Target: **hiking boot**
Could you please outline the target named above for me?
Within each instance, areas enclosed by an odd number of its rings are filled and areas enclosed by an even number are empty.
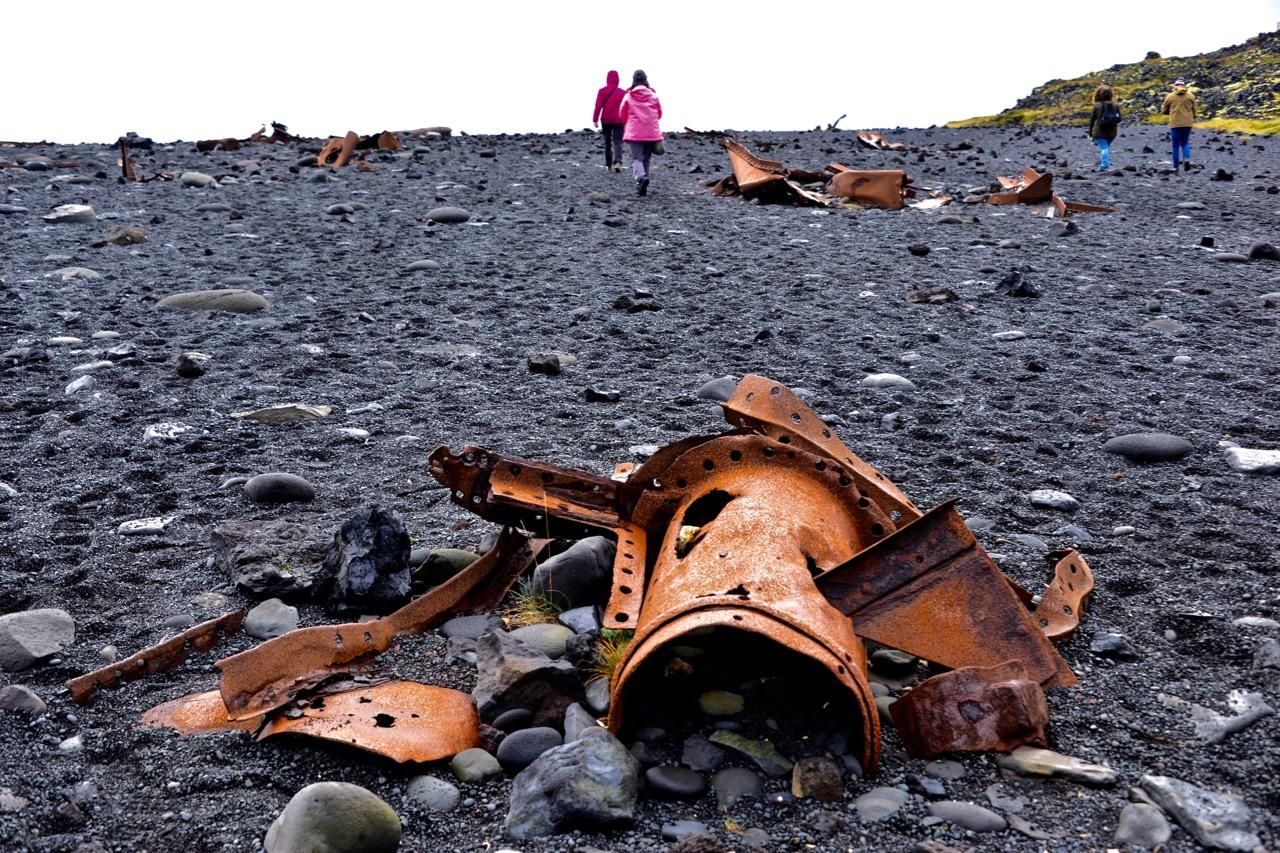
[[[622,166],[620,162],[615,162],[612,167],[612,171],[616,173],[622,171]]]
[[[1192,167],[1191,161],[1187,160],[1182,162],[1183,170],[1187,172],[1191,171]]]
[[[639,196],[646,196],[649,184],[649,177],[642,177],[637,184],[637,191]]]

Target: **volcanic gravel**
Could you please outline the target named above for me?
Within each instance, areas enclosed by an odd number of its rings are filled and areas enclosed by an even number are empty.
[[[955,203],[930,213],[764,206],[710,195],[705,182],[729,172],[715,140],[671,138],[647,197],[637,198],[630,175],[605,172],[596,135],[460,137],[367,156],[376,171],[289,169],[317,143],[199,154],[189,142],[138,153],[140,175],[197,170],[227,180],[205,190],[164,181],[120,185],[113,146],[0,147],[0,160],[32,152],[80,167],[45,171],[0,168],[0,203],[28,209],[0,216],[0,350],[72,335],[84,343],[45,347],[46,361],[10,356],[0,370],[0,476],[17,494],[0,502],[0,611],[63,607],[76,618],[76,641],[62,656],[0,680],[29,685],[50,704],[44,719],[0,712],[0,784],[31,803],[0,815],[0,847],[13,850],[253,850],[291,795],[314,780],[355,781],[387,800],[405,822],[403,850],[661,850],[660,825],[692,816],[733,847],[733,829],[765,827],[776,850],[908,849],[921,838],[985,850],[1108,849],[1129,788],[1149,772],[1244,796],[1265,844],[1280,843],[1280,717],[1268,717],[1217,745],[1197,743],[1186,711],[1157,701],[1161,692],[1222,710],[1229,690],[1262,688],[1253,651],[1274,629],[1234,625],[1239,616],[1278,617],[1280,477],[1232,472],[1218,442],[1280,448],[1280,310],[1259,297],[1280,288],[1280,262],[1219,263],[1214,252],[1247,252],[1255,240],[1280,241],[1276,142],[1196,132],[1194,153],[1204,172],[1168,173],[1160,131],[1127,128],[1112,151],[1120,173],[1097,175],[1094,147],[1076,130],[912,130],[889,132],[908,152],[867,151],[847,132],[741,133],[749,148],[790,165],[907,168],[918,185],[963,192],[1031,165],[1054,172],[1061,196],[1116,207],[1114,214],[1074,216],[1079,232],[1058,236],[1026,207]],[[1099,581],[1088,618],[1061,648],[1081,687],[1051,692],[1053,748],[1116,769],[1122,779],[1111,790],[1002,777],[990,755],[962,755],[965,776],[944,782],[949,798],[989,805],[984,792],[995,781],[1028,801],[1021,815],[1054,839],[922,825],[928,804],[917,796],[892,818],[863,826],[850,806],[858,794],[923,771],[888,730],[877,777],[845,780],[845,800],[826,806],[782,796],[787,780],[766,782],[768,798],[719,814],[712,793],[687,806],[642,798],[634,830],[513,843],[500,837],[510,780],[463,786],[463,805],[432,816],[404,797],[413,769],[340,747],[284,738],[258,743],[239,732],[192,738],[137,725],[142,712],[159,702],[217,686],[213,659],[254,645],[243,633],[171,671],[75,706],[61,683],[101,664],[97,650],[114,643],[123,657],[174,633],[167,617],[205,618],[251,603],[210,562],[211,525],[280,518],[333,527],[369,502],[397,510],[422,545],[475,548],[489,525],[453,505],[425,469],[431,448],[469,444],[607,474],[633,450],[725,428],[714,406],[694,392],[713,377],[760,372],[792,387],[859,453],[925,508],[954,497],[1004,571],[1036,593],[1050,579],[1044,546],[1079,546]],[[446,641],[434,632],[402,641],[384,660],[396,674],[469,690],[474,668],[443,663]],[[259,292],[271,306],[258,314],[194,313],[156,306],[172,292],[231,286]],[[1185,436],[1194,450],[1178,461],[1138,466],[1100,449],[1109,438],[1142,430]],[[259,506],[225,480],[274,470],[302,475],[316,487],[314,502]],[[291,402],[334,407],[331,416],[284,426],[231,419],[228,413]],[[1103,630],[1127,634],[1141,659],[1118,663],[1089,653],[1090,636]],[[92,249],[87,242],[126,223],[147,231],[150,243]],[[40,215],[66,202],[93,205],[97,222],[48,225]],[[119,536],[121,522],[166,514],[177,518],[161,536]],[[1028,492],[1065,490],[1081,504],[1074,513],[1031,507]],[[996,296],[995,283],[1018,267],[1041,297]],[[64,394],[75,366],[99,360],[94,390]],[[170,441],[143,443],[146,426],[176,420],[194,428]],[[180,377],[173,362],[185,350],[211,356],[204,376]],[[909,304],[907,291],[947,287],[960,298],[944,304]],[[446,204],[471,211],[467,224],[430,224],[426,212]],[[916,389],[862,387],[867,373],[906,375]],[[530,372],[527,357],[560,353],[560,375]],[[98,280],[47,276],[72,265],[101,273]],[[655,312],[614,308],[620,296],[656,303]],[[620,391],[617,402],[587,401],[586,388]],[[193,600],[213,590],[228,603],[203,611]],[[306,604],[303,626],[331,620],[318,605]],[[1176,829],[1168,850],[1197,849]],[[80,752],[57,747],[73,734],[84,738]],[[404,270],[418,260],[436,260],[440,269]],[[233,212],[195,212],[216,201]]]

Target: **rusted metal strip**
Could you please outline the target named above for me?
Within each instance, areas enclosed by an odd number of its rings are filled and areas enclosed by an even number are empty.
[[[1094,581],[1091,569],[1076,550],[1055,551],[1049,556],[1055,560],[1054,579],[1047,588],[1032,616],[1046,636],[1053,640],[1065,639],[1072,634],[1087,610],[1089,599],[1094,588]]]
[[[1045,729],[1049,721],[1049,711],[1041,685],[1028,678],[1025,668],[1019,661],[1011,660],[989,667],[964,667],[932,677],[914,688],[888,707],[908,754],[917,758],[930,758],[952,751],[1008,751],[1025,744],[1046,745]]]
[[[349,131],[343,138],[333,137],[325,145],[317,157],[317,166],[323,167],[329,165],[340,168],[345,166],[350,162],[360,138],[353,131]]]
[[[829,458],[854,480],[859,493],[873,502],[892,520],[894,512],[898,514],[894,527],[920,517],[920,512],[903,492],[880,472],[857,456],[821,419],[788,388],[764,376],[749,374],[744,376],[730,400],[723,404],[726,420],[732,425],[745,428]]]
[[[365,623],[347,623],[298,629],[215,663],[222,672],[220,690],[231,720],[245,720],[282,706],[329,676],[334,668],[387,650],[396,635],[426,631],[456,614],[470,610],[491,610],[546,544],[545,540],[531,540],[505,528],[492,549],[446,582],[385,617]]]
[[[125,659],[69,680],[65,684],[76,703],[84,704],[92,700],[97,689],[113,690],[128,682],[173,669],[187,659],[192,651],[206,651],[220,639],[238,630],[245,616],[245,611],[237,610],[199,624]]]
[[[1035,623],[1001,573],[979,545],[955,509],[955,500],[946,502],[817,579],[817,586],[834,606],[851,619],[859,635],[948,667],[991,666],[1009,660],[1022,661],[1030,677],[1047,688],[1077,684],[1074,674]]]
[[[609,478],[538,462],[499,455],[480,447],[468,446],[456,455],[445,445],[432,452],[428,459],[429,469],[435,478],[450,489],[451,500],[489,520],[521,527],[538,535],[574,538],[614,529],[619,525],[618,512],[619,483]]]

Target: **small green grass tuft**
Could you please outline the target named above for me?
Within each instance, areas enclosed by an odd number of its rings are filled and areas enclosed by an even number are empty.
[[[508,628],[513,629],[535,624],[555,623],[563,610],[561,606],[549,598],[535,592],[530,581],[526,580],[521,582],[509,595],[501,614]]]
[[[611,681],[626,652],[629,645],[634,635],[634,631],[622,629],[618,630],[605,628],[600,631],[600,635],[595,645],[597,664],[590,670],[591,680],[602,679]]]

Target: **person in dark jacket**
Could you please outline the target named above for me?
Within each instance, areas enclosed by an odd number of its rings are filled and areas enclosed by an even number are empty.
[[[622,169],[623,120],[620,114],[621,104],[627,92],[619,86],[619,74],[615,69],[607,72],[606,85],[598,90],[593,117],[593,125],[598,127],[603,123],[602,132],[604,143],[606,168],[616,172]]]
[[[1105,84],[1098,87],[1093,96],[1093,106],[1089,123],[1089,135],[1098,147],[1100,152],[1099,172],[1107,171],[1111,168],[1110,147],[1116,137],[1121,116],[1118,107],[1114,102],[1114,95],[1111,87]]]

